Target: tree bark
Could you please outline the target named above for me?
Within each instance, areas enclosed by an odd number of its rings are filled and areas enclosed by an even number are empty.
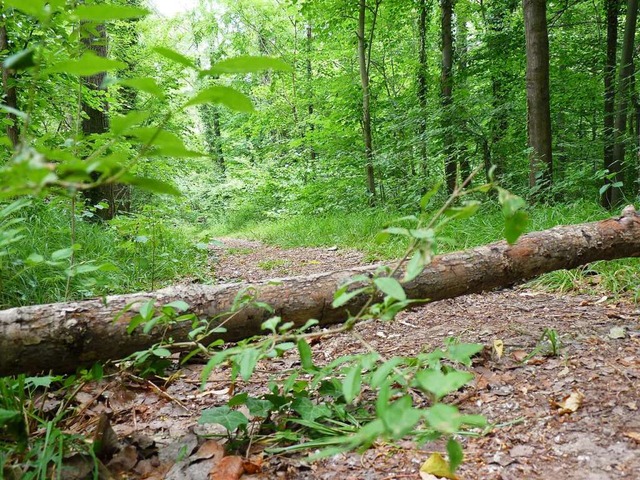
[[[124,209],[120,205],[125,206],[129,203],[129,187],[117,184],[104,184],[83,192],[91,207],[103,201],[107,204],[106,208],[96,210],[96,215],[104,220],[109,220],[115,217],[118,210]],[[82,109],[85,115],[82,121],[82,135],[102,134],[108,132],[109,128],[108,106],[106,100],[97,108],[83,100]],[[96,25],[84,22],[80,25],[88,31],[82,31],[82,41],[85,47],[97,55],[103,57],[107,57],[107,34],[105,24]],[[94,75],[83,78],[84,86],[91,91],[100,91],[107,72],[101,72]]]
[[[443,149],[445,157],[445,176],[448,195],[454,191],[456,185],[457,169],[457,164],[454,153],[454,139],[452,129],[453,116],[451,111],[452,105],[452,91],[453,81],[452,77],[453,57],[453,35],[452,28],[453,6],[453,0],[441,0],[441,8],[442,12],[441,21],[442,53],[441,90],[441,95],[443,111]]]
[[[526,47],[526,79],[529,145],[532,150],[530,157],[530,170],[529,183],[531,188],[538,186],[544,188],[550,186],[552,179],[552,141],[550,107],[549,78],[549,46],[546,15],[546,0],[523,0]]]
[[[358,56],[362,93],[362,129],[365,151],[365,168],[367,189],[371,199],[371,203],[375,203],[376,197],[376,192],[374,172],[370,104],[369,71],[369,65],[368,58],[370,53],[371,45],[367,45],[367,40],[365,36],[366,24],[366,0],[360,0],[359,7],[359,13],[357,34],[358,40]]]
[[[624,168],[626,119],[629,100],[629,94],[633,68],[633,54],[638,8],[638,0],[628,0],[625,26],[619,70],[618,103],[613,131],[614,141],[612,164],[610,170],[612,185],[608,190],[612,190],[610,201],[612,207],[619,205],[622,201],[622,189],[613,186],[622,184],[624,177]]]
[[[420,158],[420,167],[425,181],[430,170],[429,169],[427,154],[427,141],[426,137],[427,125],[427,79],[428,71],[427,56],[428,10],[429,6],[426,0],[420,0],[418,5],[419,13],[418,25],[419,35],[419,57],[417,81],[417,97],[420,108],[418,127]]]
[[[613,155],[614,147],[615,92],[615,80],[617,53],[618,21],[618,17],[620,5],[620,0],[606,0],[605,3],[607,23],[607,33],[606,62],[604,72],[604,168],[610,172],[614,171],[614,159]],[[620,197],[619,187],[610,186],[602,196],[601,201],[603,208],[612,208],[617,200],[615,197]],[[613,185],[612,179],[605,177],[605,184]]]
[[[158,306],[177,300],[189,303],[192,312],[203,318],[212,318],[228,311],[238,293],[248,287],[256,288],[258,300],[270,304],[282,319],[301,325],[311,318],[319,319],[321,326],[344,321],[348,312],[355,313],[365,302],[366,298],[356,297],[344,307],[336,309],[331,307],[334,292],[345,280],[357,274],[372,274],[377,267],[367,266],[347,270],[283,279],[278,282],[262,282],[253,284],[191,285],[166,288],[155,292],[116,296],[86,301],[14,308],[0,312],[0,375],[52,370],[69,371],[90,362],[121,358],[131,353],[148,347],[159,340],[160,335],[126,334],[126,328],[130,320],[144,303],[153,298]],[[640,217],[631,206],[624,209],[622,216],[597,222],[555,228],[525,235],[513,246],[499,242],[469,250],[435,257],[420,276],[405,286],[408,297],[436,300],[513,285],[554,270],[574,268],[594,261],[640,256]],[[259,334],[261,323],[273,315],[264,310],[251,308],[236,313],[226,325],[227,332],[220,337],[232,341]],[[183,322],[164,335],[179,341],[186,340],[191,322]],[[128,305],[134,305],[115,322],[114,318]]]
[[[308,115],[308,130],[311,135],[311,140],[308,141],[309,158],[311,169],[315,169],[316,167],[317,154],[314,145],[315,139],[312,137],[315,130],[315,126],[313,118],[314,114],[313,89],[312,50],[313,39],[312,24],[310,23],[306,25],[306,69],[307,81]]]

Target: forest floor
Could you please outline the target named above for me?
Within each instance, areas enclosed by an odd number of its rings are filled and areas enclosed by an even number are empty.
[[[442,346],[448,337],[485,344],[485,351],[474,359],[472,370],[477,376],[471,385],[447,399],[466,413],[481,413],[496,427],[484,435],[461,437],[466,459],[457,473],[461,480],[484,479],[640,479],[640,309],[630,299],[601,296],[553,294],[521,288],[438,301],[402,314],[393,323],[371,323],[355,327],[360,335],[386,357],[397,355],[407,356]],[[216,442],[202,440],[201,435],[216,430],[197,423],[201,409],[224,405],[229,398],[229,371],[215,372],[202,392],[199,388],[201,365],[188,365],[164,390],[132,382],[104,380],[102,397],[87,391],[85,414],[91,416],[107,409],[113,412],[112,425],[119,438],[135,436],[138,453],[142,444],[153,445],[161,457],[131,467],[137,478],[211,479],[420,479],[420,467],[433,451],[446,451],[439,442],[417,446],[411,439],[394,444],[379,443],[361,455],[349,452],[310,464],[302,453],[286,456],[256,456],[243,467],[238,457],[229,456],[223,469],[219,463],[223,448]],[[331,248],[299,248],[286,250],[246,240],[222,239],[224,246],[212,247],[212,269],[218,282],[251,281],[334,270],[363,264],[363,254]],[[350,332],[330,338],[324,338],[313,346],[314,363],[323,364],[341,355],[365,351]],[[236,390],[263,393],[268,376],[293,366],[298,360],[295,354],[261,363],[250,383],[238,384]],[[556,357],[539,353],[523,364],[522,359],[538,347],[545,327],[556,330],[560,343]],[[577,400],[575,412],[562,414],[558,404],[571,395]],[[499,359],[493,346],[496,339],[504,343],[504,353]],[[184,459],[172,463],[180,451]],[[249,473],[258,463],[260,472]],[[209,478],[210,469],[219,472]]]

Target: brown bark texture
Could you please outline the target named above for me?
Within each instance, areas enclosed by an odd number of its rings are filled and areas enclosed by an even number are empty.
[[[549,78],[549,45],[546,14],[546,0],[523,0],[526,47],[526,79],[529,145],[532,150],[530,157],[530,188],[540,184],[548,186],[551,182],[552,176],[552,141],[550,107]]]
[[[0,375],[46,371],[69,371],[92,362],[121,358],[131,353],[148,347],[158,341],[159,334],[125,333],[129,321],[144,303],[153,298],[159,307],[175,300],[182,300],[189,304],[192,312],[203,318],[212,318],[229,311],[236,295],[247,287],[256,288],[258,300],[270,304],[276,312],[272,315],[263,309],[251,308],[237,312],[225,326],[228,331],[220,337],[230,342],[258,334],[262,323],[275,314],[300,325],[312,318],[319,320],[321,325],[334,324],[345,320],[349,312],[355,313],[367,299],[357,296],[343,308],[334,309],[331,305],[335,290],[347,279],[358,274],[372,274],[377,267],[368,266],[339,271],[251,284],[191,285],[170,287],[155,292],[113,296],[102,299],[14,308],[0,312]],[[550,271],[573,268],[595,261],[640,256],[640,217],[630,205],[624,209],[622,216],[597,222],[555,228],[525,235],[513,246],[499,242],[465,251],[435,257],[420,276],[405,286],[409,298],[437,300],[514,285]],[[166,334],[178,341],[186,340],[191,322],[184,322]],[[114,319],[128,305],[132,305],[129,311]]]
[[[441,96],[443,111],[443,147],[445,158],[445,175],[448,194],[452,194],[456,186],[457,174],[457,165],[454,153],[454,139],[452,130],[453,116],[451,111],[453,99],[452,95],[453,81],[452,75],[453,59],[453,33],[452,29],[453,7],[453,0],[441,0],[441,7],[442,12],[441,21],[442,57],[441,86]]]
[[[612,160],[610,167],[610,173],[614,174],[613,182],[624,182],[624,168],[625,150],[627,139],[625,135],[629,101],[629,96],[633,74],[633,56],[638,10],[638,0],[628,0],[620,63],[618,89],[619,93],[613,132],[614,142]],[[611,186],[612,191],[610,201],[612,208],[622,203],[622,189]]]

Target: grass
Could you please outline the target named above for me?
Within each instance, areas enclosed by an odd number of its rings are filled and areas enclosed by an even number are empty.
[[[158,288],[185,277],[204,277],[207,257],[206,247],[195,242],[195,232],[186,227],[175,225],[149,214],[123,215],[106,224],[88,221],[79,214],[76,218],[75,240],[71,235],[69,201],[62,199],[52,199],[48,201],[35,200],[0,222],[0,308],[45,303]],[[12,242],[3,244],[1,240],[11,230],[17,231]],[[69,268],[71,264],[71,249],[73,249],[73,269]]]
[[[386,260],[400,257],[405,252],[406,244],[401,238],[395,237],[380,245],[375,239],[377,233],[391,224],[402,215],[382,210],[365,209],[354,213],[334,213],[312,218],[305,216],[284,217],[279,219],[248,223],[239,228],[230,228],[225,225],[216,225],[210,233],[218,235],[228,235],[258,240],[285,248],[310,246],[321,247],[336,245],[341,248],[352,248],[365,252],[367,260]],[[559,271],[546,274],[531,282],[532,287],[562,292],[577,290],[593,293],[609,292],[613,293],[632,292],[635,297],[639,297],[640,273],[640,259],[626,259],[606,262],[595,262],[588,267],[569,271]],[[438,253],[443,253],[471,248],[503,239],[503,222],[501,210],[496,205],[486,204],[472,218],[447,224],[439,234]],[[593,203],[579,202],[574,204],[544,205],[529,207],[530,221],[528,231],[544,230],[555,226],[588,222],[610,217],[611,213]]]

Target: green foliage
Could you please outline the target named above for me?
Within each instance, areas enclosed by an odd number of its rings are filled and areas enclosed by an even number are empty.
[[[0,378],[0,477],[10,479],[44,480],[51,478],[64,478],[64,460],[71,455],[76,455],[92,467],[92,475],[98,475],[98,461],[95,457],[90,443],[83,436],[68,433],[66,421],[70,418],[73,411],[69,406],[82,383],[91,380],[99,380],[102,375],[102,368],[97,366],[89,370],[68,377],[56,376],[27,377],[23,375]],[[51,411],[46,409],[43,400],[50,392],[62,399],[58,408]]]

